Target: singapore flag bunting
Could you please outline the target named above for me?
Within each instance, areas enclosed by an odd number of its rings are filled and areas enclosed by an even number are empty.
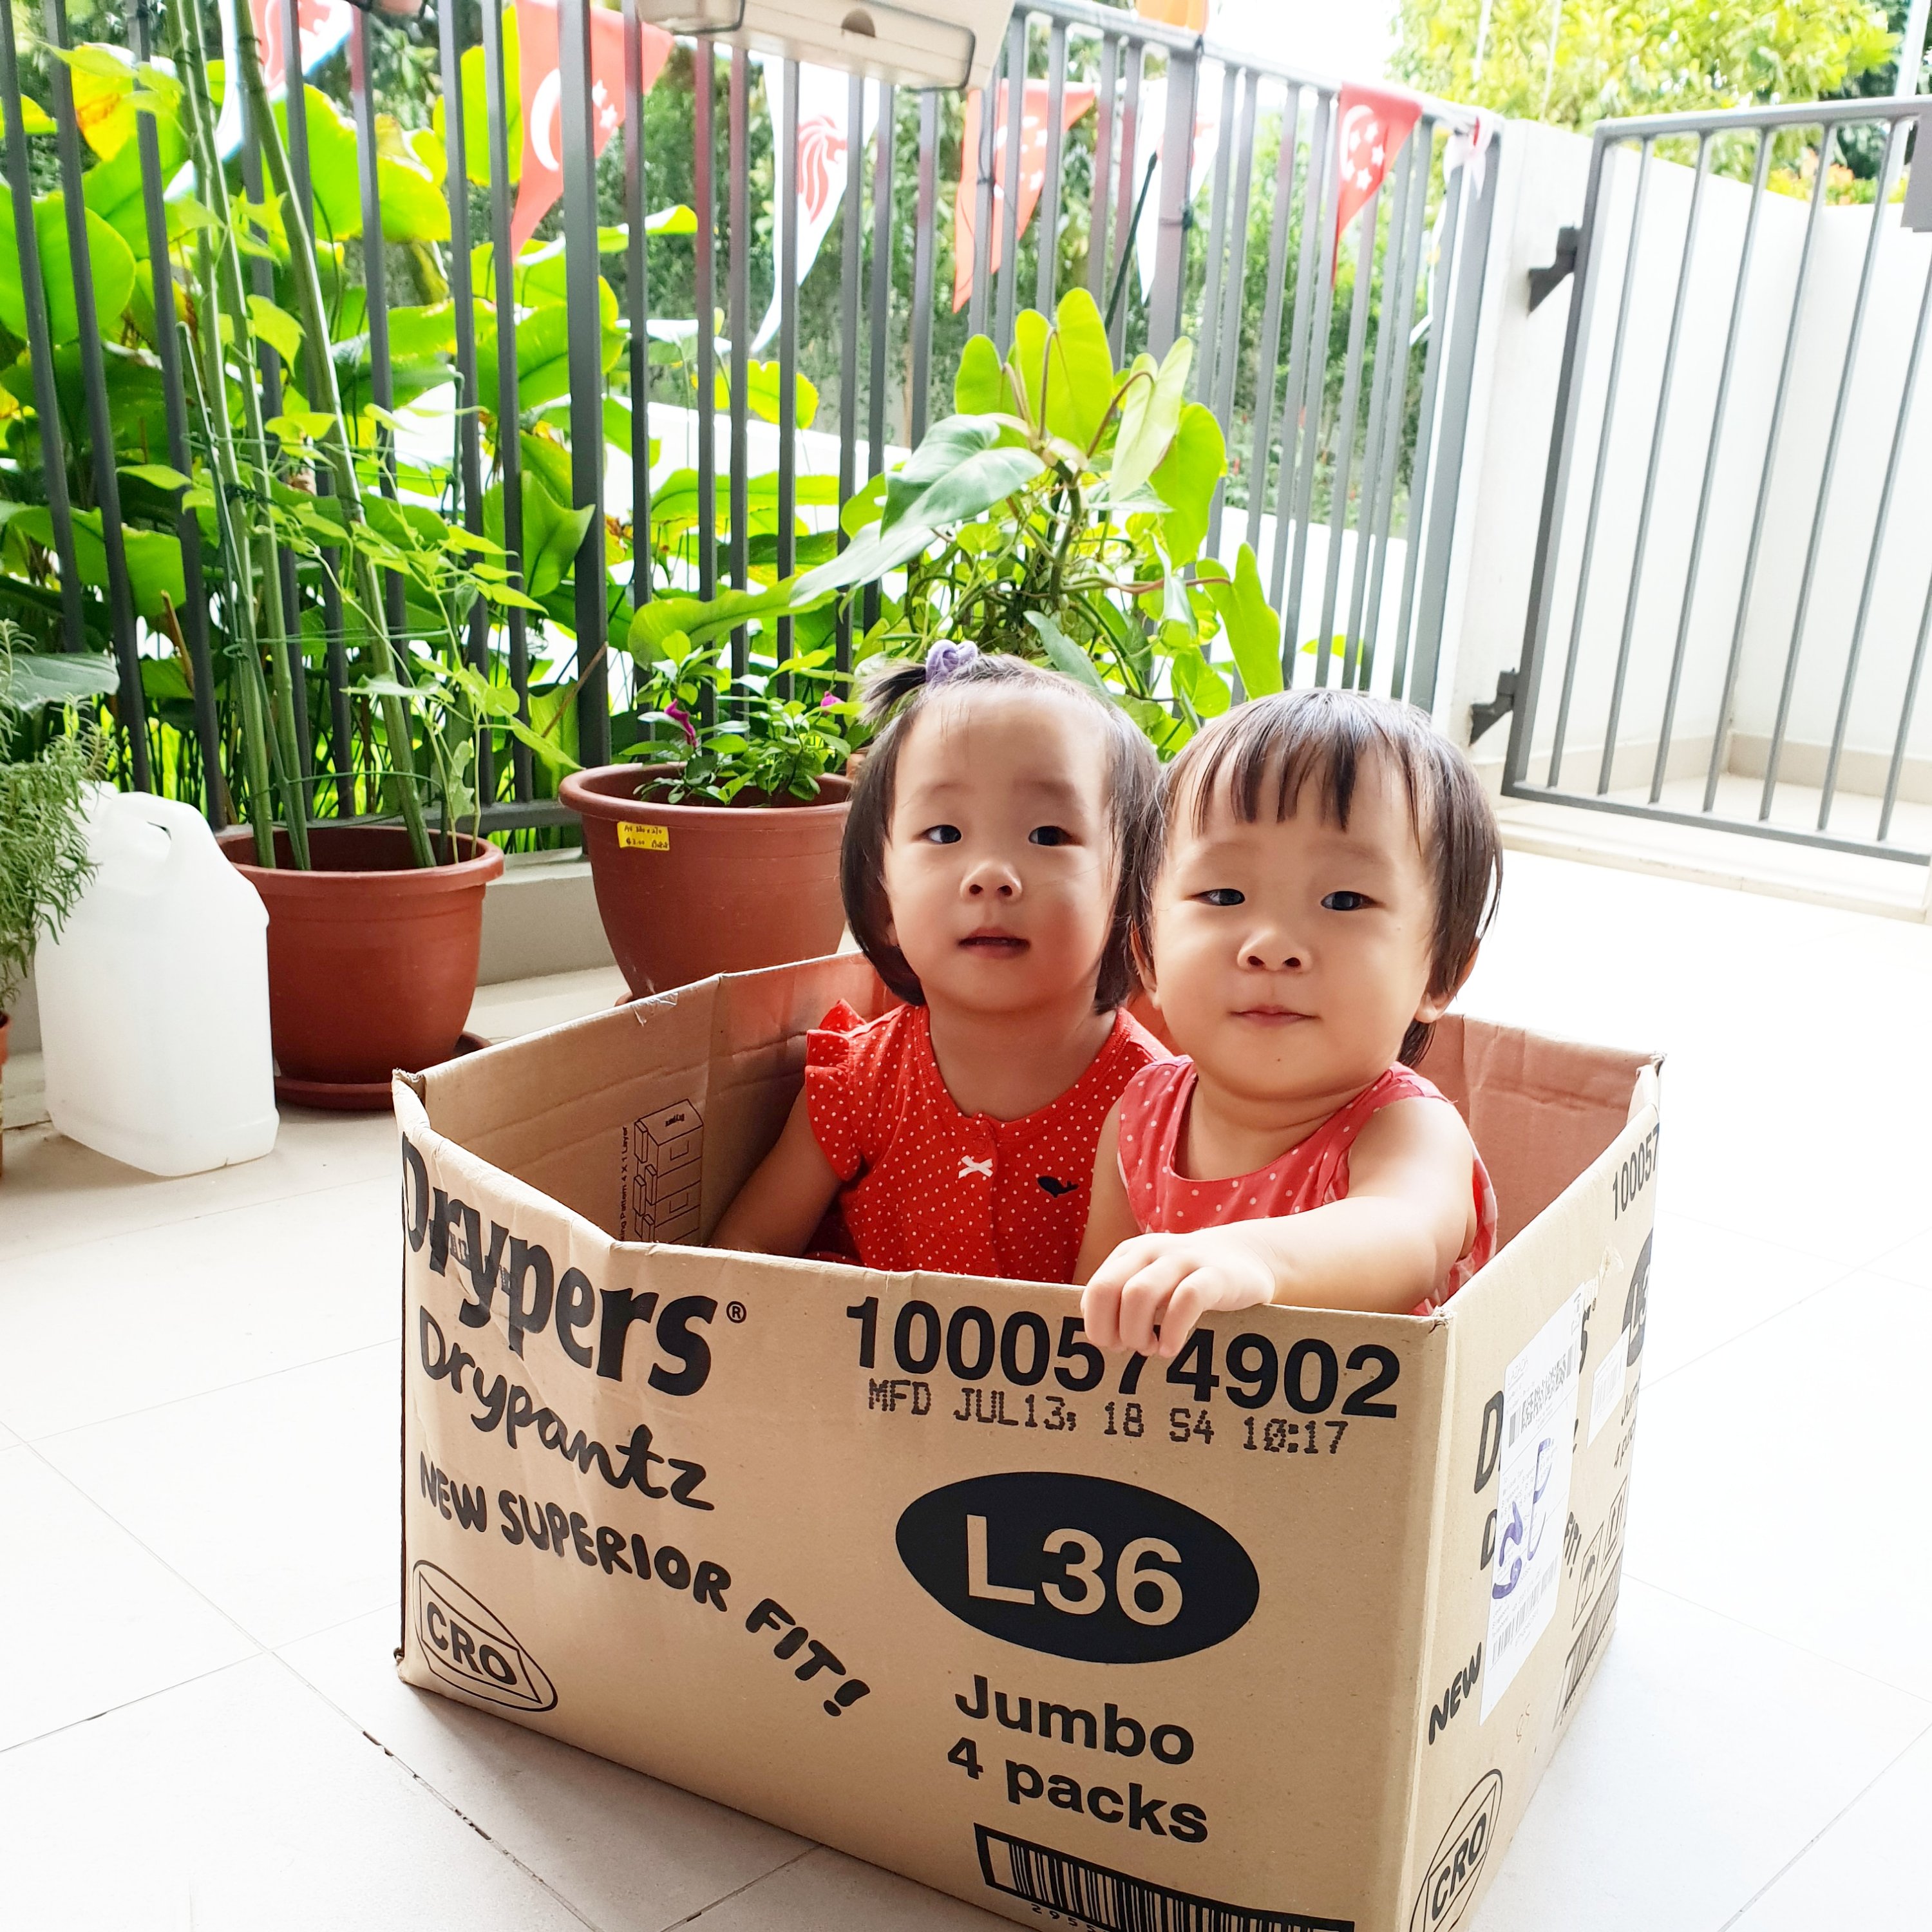
[[[1351,85],[1342,87],[1338,99],[1339,188],[1334,246],[1337,252],[1343,232],[1382,185],[1389,166],[1420,118],[1421,103],[1417,98],[1398,91]]]

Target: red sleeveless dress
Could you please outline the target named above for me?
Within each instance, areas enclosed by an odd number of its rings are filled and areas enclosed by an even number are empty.
[[[1186,1232],[1233,1222],[1294,1214],[1345,1198],[1348,1192],[1348,1149],[1364,1125],[1383,1106],[1418,1097],[1452,1104],[1431,1083],[1404,1065],[1396,1064],[1268,1168],[1252,1174],[1220,1179],[1192,1179],[1177,1172],[1174,1157],[1196,1081],[1192,1060],[1180,1058],[1150,1064],[1131,1081],[1121,1099],[1118,1138],[1120,1169],[1136,1221],[1144,1232]],[[1472,1190],[1478,1227],[1469,1250],[1452,1265],[1441,1286],[1412,1312],[1426,1316],[1441,1306],[1491,1258],[1496,1246],[1497,1214],[1494,1191],[1479,1154],[1472,1162]]]
[[[808,1253],[890,1270],[922,1270],[1051,1282],[1070,1282],[1088,1219],[1100,1126],[1136,1074],[1166,1052],[1124,1008],[1095,1057],[1076,1083],[1046,1106],[1015,1120],[963,1114],[946,1088],[932,1052],[927,1009],[904,1005],[868,1024],[842,1001],[808,1034],[805,1088],[813,1134],[842,1185]]]

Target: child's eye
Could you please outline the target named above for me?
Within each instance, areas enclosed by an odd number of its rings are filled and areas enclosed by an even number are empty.
[[[1029,842],[1037,845],[1052,847],[1072,843],[1070,835],[1063,828],[1052,824],[1034,827],[1029,835]]]
[[[1354,891],[1342,890],[1330,893],[1320,902],[1324,909],[1342,912],[1347,912],[1360,909],[1373,903],[1366,894]]]
[[[1245,902],[1245,895],[1238,890],[1231,888],[1211,889],[1195,896],[1201,902],[1217,908],[1228,908],[1239,905]]]
[[[950,824],[940,824],[928,827],[918,836],[922,840],[937,844],[948,844],[960,842],[962,834],[958,826]]]

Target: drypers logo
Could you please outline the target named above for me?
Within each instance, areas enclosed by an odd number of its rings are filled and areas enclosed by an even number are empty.
[[[418,1561],[412,1572],[416,1628],[424,1660],[434,1676],[470,1696],[515,1711],[536,1712],[553,1708],[558,1699],[551,1681],[502,1622],[439,1567]]]
[[[1412,1916],[1410,1932],[1449,1932],[1460,1922],[1475,1897],[1480,1870],[1497,1826],[1503,1782],[1499,1770],[1487,1772],[1466,1797],[1442,1840],[1423,1882]]]

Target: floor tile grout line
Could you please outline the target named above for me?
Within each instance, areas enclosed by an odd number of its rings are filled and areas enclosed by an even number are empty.
[[[258,1645],[252,1654],[217,1664],[94,1711],[0,1748],[0,1757],[40,1744],[90,1724],[184,1688],[199,1684],[252,1662],[268,1652]]]
[[[1932,1722],[1912,1738],[1874,1775],[1718,1928],[1718,1932],[1728,1932],[1808,1856],[1914,1750],[1932,1736]]]
[[[668,1922],[660,1932],[676,1932],[678,1928],[694,1924],[704,1916],[753,1888],[783,1874],[825,1846],[815,1841],[808,1842],[800,1852],[771,1869],[751,1879],[677,1920]]]
[[[230,1206],[213,1207],[155,1221],[137,1222],[106,1234],[98,1232],[49,1246],[31,1246],[22,1249],[0,1248],[0,1262],[24,1264],[125,1236],[145,1236],[188,1227],[198,1222],[257,1208],[274,1208],[298,1200],[305,1201],[351,1187],[371,1186],[388,1178],[385,1173],[371,1173],[356,1178],[330,1181],[320,1186],[304,1188],[298,1186]]]
[[[1932,1720],[1932,1695],[1910,1688],[1856,1664],[1849,1664],[1782,1633],[1752,1622],[1729,1611],[1721,1610],[1643,1575],[1634,1568],[1627,1568],[1624,1573],[1629,1580],[1700,1612],[1732,1624],[1734,1627],[1780,1644],[1798,1654],[1860,1678],[1879,1688],[1925,1707],[1929,1720]]]
[[[54,1442],[86,1430],[159,1414],[166,1410],[243,1388],[283,1376],[294,1374],[380,1349],[387,1351],[398,1347],[401,1337],[398,1336],[383,1338],[298,1363],[293,1363],[139,1408],[74,1424],[36,1437],[20,1437],[23,1446]]]
[[[1823,1282],[1781,1308],[1772,1311],[1698,1354],[1654,1377],[1646,1378],[1640,1384],[1654,1391],[1685,1371],[1721,1354],[1748,1336],[1760,1333],[1826,1294],[1844,1285],[1866,1269],[1855,1268]]]
[[[597,1924],[541,1874],[488,1831],[392,1747],[383,1742],[278,1653],[271,1650],[267,1653],[294,1682],[396,1765],[411,1780],[498,1853],[590,1932],[602,1932]]]
[[[122,1521],[58,1465],[41,1453],[38,1444],[26,1443],[24,1446],[61,1482],[102,1516],[169,1576],[240,1635],[255,1654],[274,1654],[272,1647],[263,1642],[226,1608],[195,1582],[133,1528]]]

